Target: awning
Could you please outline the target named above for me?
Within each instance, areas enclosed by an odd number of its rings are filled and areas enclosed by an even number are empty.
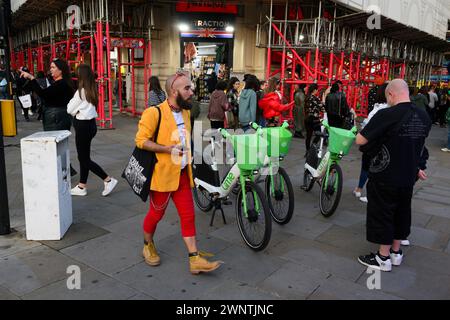
[[[418,29],[401,23],[381,15],[381,23],[382,29],[377,29],[371,30],[367,29],[367,20],[375,13],[367,12],[359,12],[356,13],[336,18],[336,21],[343,25],[358,29],[365,32],[401,41],[427,49],[434,52],[446,52],[450,51],[450,42]]]
[[[12,26],[15,31],[27,29],[41,22],[46,19],[66,10],[69,5],[79,5],[83,2],[79,0],[27,0],[12,14]],[[135,5],[147,2],[147,0],[126,0],[124,5]]]

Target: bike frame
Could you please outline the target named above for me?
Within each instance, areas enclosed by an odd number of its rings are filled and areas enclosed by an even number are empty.
[[[237,184],[238,180],[240,182],[241,186],[245,186],[245,182],[249,180],[253,182],[255,181],[255,176],[253,171],[241,170],[236,162],[228,172],[220,187],[216,187],[201,180],[197,178],[193,179],[196,186],[200,186],[206,190],[212,196],[217,196],[217,199],[223,199],[229,196],[232,190]],[[212,158],[213,162],[211,166],[214,171],[218,171],[217,167],[217,163],[214,144],[215,144],[213,136],[211,138],[211,142]],[[247,203],[246,192],[245,187],[241,187],[242,197],[243,197],[244,213],[245,218],[248,218],[248,208]],[[253,195],[255,200],[255,209],[259,212],[260,208],[260,204],[257,199],[257,195],[255,191],[253,191]]]
[[[343,156],[340,154],[329,152],[329,155],[325,154],[323,157],[324,147],[324,137],[321,137],[320,142],[320,146],[318,150],[318,158],[322,160],[319,165],[317,170],[311,167],[309,164],[305,163],[305,167],[311,174],[316,181],[321,181],[318,183],[323,183],[323,179],[325,179],[324,183],[327,184],[329,176],[330,169],[333,164],[339,165],[340,161]],[[324,175],[320,174],[320,168],[326,165],[326,170]],[[322,163],[326,157],[327,159],[326,163]]]
[[[264,164],[262,170],[267,169],[269,170],[269,175],[271,190],[271,195],[274,195],[275,191],[274,179],[273,178],[275,174],[274,173],[274,168],[276,168],[280,167],[279,162],[283,161],[285,157],[280,157],[276,160],[267,156],[265,159]],[[263,128],[254,122],[250,122],[249,125],[255,130],[260,130]],[[280,187],[282,192],[284,192],[284,184],[283,184],[280,179]],[[290,127],[289,126],[286,121],[284,121],[282,127],[286,128]],[[262,175],[260,171],[259,173],[256,177],[256,181]],[[276,163],[276,165],[273,164]]]

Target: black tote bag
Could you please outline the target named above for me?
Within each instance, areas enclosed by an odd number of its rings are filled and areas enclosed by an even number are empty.
[[[154,152],[145,150],[135,147],[128,163],[122,174],[122,176],[128,183],[136,195],[141,198],[142,201],[146,202],[149,196],[152,177],[155,165],[157,161],[156,155]],[[157,107],[159,115],[158,122],[153,141],[156,143],[158,135],[161,119],[161,112],[159,107]]]

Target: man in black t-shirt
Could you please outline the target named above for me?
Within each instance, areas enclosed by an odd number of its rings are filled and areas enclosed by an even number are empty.
[[[426,112],[414,106],[409,100],[409,90],[406,82],[400,79],[395,79],[389,84],[386,90],[387,103],[392,107],[379,111],[357,137],[356,142],[371,159],[369,170],[369,182],[367,186],[368,203],[367,212],[367,241],[381,245],[378,253],[359,257],[359,262],[369,267],[383,271],[391,271],[392,265],[397,266],[401,264],[403,256],[400,246],[401,239],[407,239],[410,233],[411,221],[411,202],[414,185],[417,179],[425,180],[427,178],[425,172],[428,152],[425,147],[425,140],[431,128],[431,122]]]

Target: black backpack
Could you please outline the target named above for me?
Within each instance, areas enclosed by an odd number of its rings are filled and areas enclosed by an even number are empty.
[[[337,99],[338,100],[336,103],[335,99],[331,100],[327,112],[331,115],[343,117],[347,116],[349,112],[348,113],[349,110],[346,98],[345,97],[341,92],[338,92],[333,94]]]

